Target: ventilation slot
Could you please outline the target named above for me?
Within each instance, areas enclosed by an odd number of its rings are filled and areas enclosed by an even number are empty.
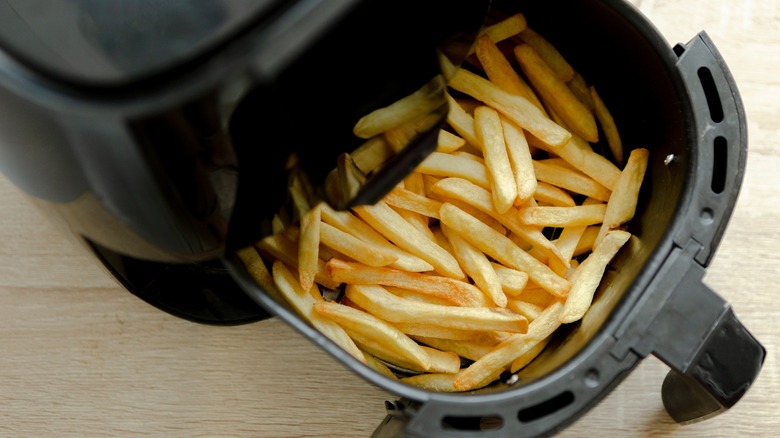
[[[713,77],[709,69],[705,67],[698,68],[698,74],[706,99],[712,121],[718,123],[722,121],[724,117],[723,110],[718,92],[718,90]]]
[[[726,138],[719,136],[714,139],[713,146],[713,170],[711,184],[711,188],[714,193],[719,194],[723,192],[725,188],[726,179],[726,175],[728,167],[727,142]]]
[[[469,416],[465,417],[457,416],[447,416],[442,419],[442,428],[445,430],[479,431],[497,430],[503,428],[503,419],[499,416]]]
[[[530,422],[551,414],[566,407],[574,401],[574,395],[571,391],[566,391],[554,397],[536,405],[523,409],[518,412],[518,420],[522,422]]]

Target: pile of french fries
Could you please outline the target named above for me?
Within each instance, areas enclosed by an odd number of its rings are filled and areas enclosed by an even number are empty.
[[[437,149],[379,203],[338,212],[321,202],[300,183],[293,182],[290,191],[301,224],[297,226],[277,216],[273,235],[238,253],[262,289],[288,302],[306,321],[359,360],[388,377],[434,391],[468,391],[486,386],[505,373],[521,370],[543,350],[558,327],[578,321],[586,314],[606,267],[631,236],[623,227],[634,215],[648,160],[648,150],[633,148],[624,163],[623,148],[613,118],[597,94],[548,41],[528,27],[524,16],[518,13],[483,29],[464,68],[455,69],[443,55],[442,66],[448,90],[449,110],[446,129],[441,130]],[[362,119],[354,131],[375,143],[390,143],[400,130],[414,121],[420,97],[430,86]],[[599,141],[599,125],[610,151],[610,159],[594,151],[591,144]],[[382,160],[376,156],[354,160]]]

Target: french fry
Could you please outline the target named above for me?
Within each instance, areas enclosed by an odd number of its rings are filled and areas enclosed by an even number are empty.
[[[366,360],[366,365],[373,369],[382,375],[393,380],[398,380],[398,378],[384,363],[373,356],[364,352],[363,354]]]
[[[415,255],[431,264],[436,272],[448,277],[458,279],[464,276],[463,272],[454,257],[448,253],[429,238],[410,225],[384,202],[380,201],[372,206],[365,206],[355,207],[354,211],[365,221],[384,236],[403,249]]]
[[[577,98],[566,85],[530,45],[524,44],[515,47],[514,52],[521,69],[539,94],[541,98],[554,112],[560,116],[565,124],[571,132],[591,142],[598,142],[598,131],[593,114]]]
[[[496,219],[488,214],[469,204],[458,199],[452,198],[448,196],[431,193],[430,197],[435,197],[442,202],[448,202],[454,205],[475,217],[502,235],[506,235],[508,230]]]
[[[264,291],[277,297],[279,297],[279,292],[268,269],[254,247],[248,246],[237,251],[237,255],[251,276]]]
[[[619,226],[633,218],[636,208],[638,200],[638,196],[644,177],[648,162],[649,154],[648,149],[633,149],[630,154],[626,165],[621,175],[615,190],[612,194],[607,205],[604,219],[599,234],[596,239],[595,246],[598,246],[608,231]]]
[[[255,244],[255,247],[261,252],[274,259],[282,260],[286,265],[298,269],[298,245],[281,234],[277,234],[265,238]],[[315,282],[330,289],[338,288],[341,283],[334,281],[327,272],[324,260],[318,260],[316,273],[314,278]]]
[[[524,224],[547,227],[561,227],[584,226],[598,224],[603,221],[606,210],[606,204],[599,204],[597,205],[586,205],[570,207],[532,207],[524,208],[519,210],[519,218]]]
[[[568,324],[576,321],[582,318],[590,306],[595,292],[600,282],[607,265],[632,235],[628,232],[617,230],[608,231],[601,243],[596,246],[593,251],[580,266],[577,274],[563,308],[560,318],[561,323]]]
[[[407,301],[388,292],[380,286],[374,285],[347,285],[346,295],[349,299],[376,316],[390,322],[397,323],[408,323],[424,320],[433,325],[462,330],[495,330],[516,333],[524,333],[527,328],[527,319],[515,313],[494,308],[446,306]]]
[[[534,161],[533,164],[535,175],[539,180],[570,191],[588,196],[606,202],[608,201],[611,193],[608,189],[589,177],[573,170],[540,161]]]
[[[441,202],[420,195],[405,189],[395,188],[382,199],[389,205],[411,211],[432,218],[438,219],[438,215],[441,204]]]
[[[436,150],[437,152],[450,153],[455,151],[462,147],[466,144],[466,140],[448,131],[442,129],[439,132],[438,141]]]
[[[413,338],[428,338],[444,340],[461,341],[495,346],[507,338],[513,333],[502,331],[462,330],[422,323],[391,323],[397,328],[403,332]],[[436,348],[441,348],[433,345]]]
[[[507,308],[517,313],[526,317],[531,322],[539,317],[544,310],[544,307],[535,304],[520,300],[513,299],[508,301]]]
[[[457,177],[462,178],[484,188],[490,188],[487,169],[484,164],[478,162],[471,159],[455,155],[432,152],[416,169],[417,171],[426,174],[447,177]]]
[[[537,140],[533,145],[548,152],[554,153],[568,162],[577,169],[597,182],[605,187],[609,190],[614,190],[621,172],[614,164],[602,156],[593,151],[590,145],[580,138],[573,136],[570,141],[561,147],[555,148],[550,147]],[[528,138],[530,145],[533,138]]]
[[[484,307],[487,302],[483,293],[476,287],[466,282],[446,277],[429,275],[398,270],[384,267],[380,268],[371,267],[356,263],[350,263],[337,259],[331,259],[327,265],[327,271],[330,276],[341,283],[353,284],[393,286],[426,294],[448,300],[453,303],[461,306]]]
[[[454,387],[459,390],[467,390],[481,387],[490,382],[497,371],[501,371],[519,357],[526,353],[553,333],[561,325],[559,320],[561,313],[562,305],[559,301],[550,306],[536,319],[529,326],[528,333],[515,335],[500,344],[489,353],[482,357],[460,373],[453,383]]]
[[[388,106],[375,110],[361,118],[353,129],[353,133],[358,137],[367,139],[403,124],[421,119],[442,105],[440,97],[446,86],[443,76],[436,76],[418,90]]]
[[[591,251],[595,245],[596,239],[600,230],[600,226],[588,226],[578,242],[573,254],[572,253],[572,257],[577,257]]]
[[[299,260],[298,267],[300,283],[304,289],[309,289],[314,283],[314,279],[318,269],[319,253],[321,216],[319,207],[315,207],[308,211],[301,219],[300,237],[298,243],[298,256]]]
[[[527,28],[527,23],[523,14],[517,13],[482,29],[479,33],[477,40],[484,35],[488,36],[494,44],[518,34]],[[472,47],[468,54],[474,53],[476,47]]]
[[[496,272],[485,255],[456,233],[451,231],[443,224],[441,228],[451,245],[455,256],[466,273],[475,283],[491,300],[497,307],[505,307],[507,299],[498,276]]]
[[[529,278],[527,273],[495,263],[491,263],[499,279],[503,291],[507,294],[513,296],[519,295],[526,287]]]
[[[461,362],[459,357],[456,353],[449,351],[443,351],[439,349],[433,348],[427,346],[421,345],[422,349],[427,352],[431,360],[431,366],[426,370],[421,370],[433,373],[455,373],[459,371]]]
[[[481,148],[477,140],[473,117],[465,111],[457,101],[451,97],[448,92],[446,96],[449,107],[447,117],[447,122],[467,143]]]
[[[374,244],[365,242],[326,223],[320,223],[320,239],[323,244],[355,260],[370,266],[386,266],[396,261],[398,257],[388,251],[384,248]]]
[[[514,177],[517,189],[517,195],[514,204],[519,206],[525,204],[528,200],[532,198],[537,190],[538,182],[534,171],[533,162],[529,147],[523,131],[505,118],[502,118],[501,121],[510,164]]]
[[[457,373],[453,374],[432,373],[428,374],[420,374],[398,379],[403,383],[426,390],[436,392],[459,392],[454,387],[452,383],[458,375]]]
[[[521,96],[510,94],[489,81],[475,74],[463,69],[459,69],[452,78],[449,84],[452,88],[469,95],[483,102],[503,114],[510,120],[533,135],[546,144],[553,148],[563,146],[571,137],[570,133],[547,118],[533,103]]]
[[[489,107],[483,106],[475,109],[475,125],[478,139],[482,145],[485,159],[485,165],[488,171],[494,206],[499,213],[505,213],[513,204],[517,196],[517,185],[514,180],[512,171],[509,161],[501,121],[497,112]]]
[[[582,75],[575,73],[574,77],[567,84],[569,88],[578,99],[590,110],[594,111],[594,104],[589,90],[589,86]]]
[[[487,354],[500,342],[482,343],[465,340],[456,340],[426,337],[422,336],[413,336],[413,339],[430,346],[445,351],[451,351],[464,358],[475,361]]]
[[[452,155],[466,158],[479,163],[483,165],[485,164],[485,161],[483,157],[467,151],[463,150],[459,151],[457,151],[452,153]]]
[[[575,250],[579,241],[587,228],[586,226],[576,226],[572,227],[564,227],[555,243],[561,254],[564,260],[570,260],[573,256]],[[550,264],[551,269],[559,275],[563,276],[571,265],[569,263],[565,264],[561,263],[557,260],[553,260]]]
[[[510,370],[513,374],[526,366],[536,358],[545,348],[551,339],[552,335],[546,338],[542,341],[538,343],[533,347],[525,353],[513,361],[511,365]]]
[[[576,204],[573,198],[565,191],[548,183],[537,181],[536,188],[532,198],[539,202],[544,202],[554,206],[559,206],[568,207],[575,206]]]
[[[313,293],[308,292],[302,288],[299,282],[281,261],[275,261],[272,267],[273,278],[279,292],[301,316],[324,335],[359,360],[365,363],[366,359],[361,352],[340,326],[329,320],[313,312],[313,308],[318,301],[314,296],[319,296],[319,290],[314,287]]]
[[[407,336],[383,321],[367,313],[336,303],[323,301],[314,303],[314,309],[317,313],[334,321],[344,329],[352,337],[357,334],[364,339],[369,339],[382,346],[404,361],[415,365],[424,370],[430,369],[432,362],[430,356],[416,343]]]
[[[606,138],[608,145],[617,164],[623,165],[623,152],[622,141],[612,115],[594,87],[590,87],[590,93],[594,106],[594,112],[601,126]]]
[[[522,96],[530,101],[544,113],[543,106],[535,94],[527,84],[514,69],[501,51],[491,39],[486,36],[482,36],[477,40],[476,47],[476,54],[489,80],[509,93]]]
[[[405,251],[390,243],[381,235],[367,224],[354,216],[349,212],[339,212],[334,210],[326,204],[321,205],[321,215],[323,222],[352,235],[365,242],[379,246],[396,256],[397,260],[390,265],[390,267],[412,272],[423,272],[433,270],[433,266],[424,260]]]
[[[555,299],[555,297],[540,287],[533,288],[529,287],[522,292],[519,296],[515,297],[518,300],[533,304],[543,309],[547,308]]]
[[[571,284],[554,273],[547,266],[530,256],[507,238],[451,204],[444,203],[440,212],[442,223],[453,229],[473,245],[500,262],[510,267],[526,272],[533,281],[557,296],[565,297]]]
[[[531,28],[526,27],[517,37],[533,48],[551,69],[560,80],[566,83],[570,82],[575,77],[576,73],[574,69],[559,52],[556,47]]]
[[[384,285],[385,289],[389,292],[401,298],[412,301],[424,302],[424,303],[448,306],[457,305],[449,300],[435,296],[429,294],[407,289]]]
[[[352,152],[349,156],[355,164],[363,173],[367,174],[377,168],[395,155],[394,151],[386,141],[381,137],[372,137]]]

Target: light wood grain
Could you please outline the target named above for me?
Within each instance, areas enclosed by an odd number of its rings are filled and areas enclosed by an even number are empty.
[[[84,253],[61,236],[6,179],[0,180],[0,436],[306,436],[368,436],[384,415],[383,400],[395,397],[365,383],[277,320],[231,328],[206,327],[179,320],[154,309],[120,289]],[[664,413],[659,388],[668,368],[650,356],[599,405],[560,436],[649,436],[684,437],[777,436],[780,432],[780,308],[778,290],[780,282],[780,35],[780,4],[774,0],[712,1],[634,0],[671,42],[685,42],[705,28],[729,64],[740,88],[749,119],[750,152],[743,188],[731,224],[704,281],[731,302],[740,318],[764,344],[769,352],[762,374],[743,400],[727,413],[696,425],[678,426]]]

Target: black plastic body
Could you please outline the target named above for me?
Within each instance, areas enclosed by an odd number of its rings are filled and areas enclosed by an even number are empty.
[[[402,397],[398,402],[388,403],[388,415],[374,436],[539,436],[561,430],[595,405],[647,355],[655,354],[673,368],[662,389],[663,398],[670,415],[680,423],[701,420],[730,407],[747,391],[759,372],[765,356],[764,348],[739,322],[728,305],[700,281],[726,227],[738,195],[747,156],[746,119],[738,91],[725,63],[709,38],[703,32],[687,43],[673,48],[641,13],[628,3],[618,0],[587,1],[493,2],[505,12],[523,11],[532,26],[552,41],[578,70],[596,86],[614,115],[626,146],[649,148],[651,156],[635,219],[628,226],[634,236],[609,267],[588,313],[581,322],[560,328],[544,352],[519,374],[516,383],[500,382],[467,394],[432,393],[388,379],[360,364],[302,321],[289,308],[264,294],[234,259],[225,262],[250,296],[367,380]]]

